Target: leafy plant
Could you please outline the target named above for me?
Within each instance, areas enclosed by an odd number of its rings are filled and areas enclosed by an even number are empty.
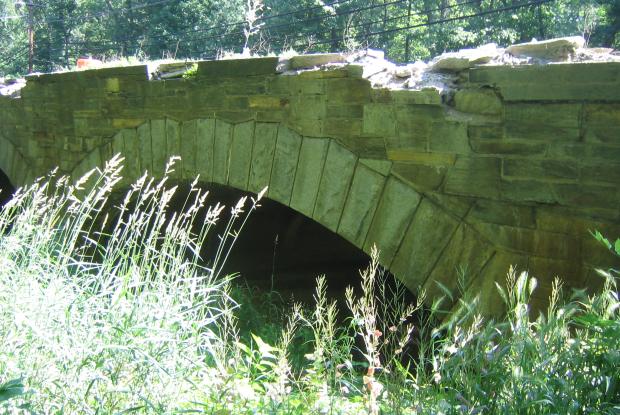
[[[17,379],[14,379],[0,384],[0,404],[9,400],[13,398],[21,396],[25,393],[25,388],[21,378]]]

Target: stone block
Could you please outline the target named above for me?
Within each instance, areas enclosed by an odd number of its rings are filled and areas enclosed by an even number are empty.
[[[316,137],[320,137],[324,136],[325,126],[325,121],[320,119],[300,118],[288,118],[287,126],[302,135]]]
[[[327,104],[324,96],[316,95],[312,95],[306,96],[302,94],[291,99],[291,107],[290,109],[291,117],[296,118],[323,119],[327,116]]]
[[[536,125],[547,125],[556,127],[571,128],[579,128],[582,108],[581,104],[530,103],[529,103],[510,103],[505,106],[505,120],[531,125],[536,124],[530,127],[535,130]]]
[[[459,271],[463,270],[465,290],[472,282],[476,281],[481,271],[495,253],[496,249],[483,239],[480,235],[467,225],[462,223],[451,236],[450,240],[440,256],[423,286],[430,301],[445,295],[439,284],[447,289],[458,298],[459,282]],[[447,297],[441,308],[451,309],[451,303]]]
[[[506,290],[506,282],[509,271],[512,266],[517,274],[523,271],[527,270],[528,257],[520,254],[498,250],[488,263],[484,266],[475,282],[471,284],[466,294],[471,298],[477,297],[480,311],[483,315],[491,317],[501,317],[506,310],[506,306],[501,297],[498,291],[497,284]]]
[[[598,184],[616,184],[620,183],[620,163],[602,163],[598,164],[583,165],[580,170],[580,180],[585,183]]]
[[[249,178],[248,190],[256,193],[260,192],[263,188],[269,185],[270,181],[278,130],[278,124],[272,123],[264,123],[258,122],[255,127],[255,132],[254,145],[252,151],[252,160]]]
[[[401,128],[398,129],[396,137],[384,137],[385,144],[387,149],[395,151],[404,150],[410,150],[422,152],[429,152],[429,146],[430,126],[427,130],[422,124],[421,128],[405,130]]]
[[[454,166],[447,173],[444,191],[449,194],[468,196],[475,196],[495,199],[499,198],[500,192],[500,159],[495,158],[467,157],[459,157]]]
[[[407,162],[395,162],[392,169],[394,174],[412,184],[417,189],[421,191],[434,191],[438,190],[443,182],[448,167],[439,165],[433,166]]]
[[[556,80],[549,83],[545,83],[536,78],[536,82],[506,85],[500,87],[500,92],[505,102],[514,101],[581,101],[586,102],[617,101],[617,98],[620,93],[620,82],[610,83],[585,83],[569,84]]]
[[[231,186],[241,190],[246,190],[248,187],[249,173],[252,160],[252,151],[254,138],[255,126],[255,122],[245,122],[234,126],[230,157],[229,177],[228,184]]]
[[[495,125],[468,125],[468,137],[473,140],[490,139],[501,140],[504,136],[504,127],[500,124]]]
[[[212,61],[203,61],[197,63],[198,67],[197,74],[199,80],[202,78],[230,78],[254,76],[267,75],[275,74],[278,61],[278,57],[266,57],[264,58],[235,59]]]
[[[579,257],[579,241],[570,235],[504,225],[500,225],[488,223],[474,223],[473,227],[486,238],[496,244],[511,250],[529,254],[534,254],[547,257],[565,259]]]
[[[392,98],[392,101],[397,104],[416,105],[433,105],[440,106],[442,102],[441,97],[438,90],[434,88],[425,88],[425,89],[413,91],[409,90],[395,90],[389,92]]]
[[[368,104],[364,106],[363,134],[375,135],[383,137],[396,135],[396,116],[392,106],[383,104]]]
[[[325,120],[324,128],[324,132],[330,137],[336,138],[337,137],[359,137],[362,132],[362,119],[347,119],[333,118],[329,118]]]
[[[594,160],[599,160],[612,163],[617,162],[620,158],[620,145],[613,145],[593,144],[591,145],[587,145],[587,156]]]
[[[288,105],[288,100],[284,98],[276,97],[278,96],[259,95],[256,95],[248,97],[248,104],[250,109],[259,110],[276,110],[284,108]]]
[[[275,85],[286,94],[313,95],[322,95],[326,93],[326,89],[327,81],[319,79],[305,79],[298,77],[281,76],[278,78],[290,80],[289,81],[285,88],[274,81]]]
[[[566,285],[564,288],[566,293],[571,292],[571,288],[580,289],[586,288],[580,264],[579,258],[563,259],[558,259],[539,256],[530,256],[527,269],[530,275],[538,280],[539,284],[542,289],[550,289],[555,279],[558,278]]]
[[[357,247],[363,248],[365,240],[387,178],[363,165],[358,163],[355,172],[343,211],[341,220],[338,226],[338,233]]]
[[[229,163],[230,151],[232,143],[232,139],[233,125],[227,122],[217,119],[215,125],[213,161],[213,182],[224,185],[228,183],[229,169]]]
[[[328,105],[325,115],[330,118],[335,118],[358,119],[362,119],[364,115],[364,105],[351,105],[337,104],[335,105]]]
[[[376,137],[338,137],[337,140],[355,154],[360,157],[376,159],[387,159],[387,154],[384,139]]]
[[[120,83],[119,78],[109,78],[105,80],[104,92],[109,93],[119,93],[120,91]]]
[[[577,212],[573,209],[559,206],[536,206],[536,225],[538,229],[551,232],[569,234],[575,236],[581,236],[589,233],[589,230],[598,229],[602,224],[587,218]]]
[[[151,125],[150,120],[137,128],[137,137],[139,149],[139,159],[140,171],[143,173],[147,171],[152,175],[153,173],[153,156],[151,136]]]
[[[351,180],[357,163],[357,157],[343,146],[332,140],[330,143],[324,167],[313,215],[313,218],[326,227],[336,233],[340,219],[349,189]]]
[[[260,122],[273,123],[277,123],[284,122],[288,118],[288,114],[286,110],[271,110],[269,111],[257,111],[255,115],[255,121]]]
[[[398,161],[415,163],[436,166],[450,166],[454,164],[457,158],[455,154],[437,153],[426,152],[415,149],[402,149],[396,150],[388,149],[387,154],[389,159],[396,162]]]
[[[468,138],[466,123],[443,121],[445,122],[434,122],[431,134],[429,139],[430,151],[437,152],[443,152],[456,154],[467,155],[472,153]]]
[[[568,179],[577,180],[579,173],[578,164],[570,160],[551,160],[547,159],[541,160],[519,159],[504,159],[502,162],[502,174],[506,177],[514,177],[540,179]]]
[[[469,213],[468,218],[476,221],[504,225],[508,225],[523,228],[536,228],[536,216],[534,207],[528,206],[517,205],[513,203],[509,203],[484,199],[477,199],[474,203],[472,208]]]
[[[370,102],[370,95],[371,87],[369,81],[364,79],[332,79],[327,82],[325,89],[327,98],[330,104],[340,103],[345,104],[364,104]]]
[[[503,200],[523,203],[524,202],[556,203],[557,201],[550,183],[545,181],[529,179],[513,179],[503,178],[501,181],[501,199]]]
[[[254,120],[256,113],[251,111],[244,111],[241,110],[237,111],[215,111],[215,117],[219,120],[233,124],[245,122]]]
[[[135,182],[142,174],[140,166],[140,156],[139,152],[140,148],[136,129],[121,129],[122,139],[124,141],[123,148],[123,152],[125,159],[123,174],[131,183]]]
[[[416,211],[412,221],[407,229],[401,244],[390,267],[390,271],[396,275],[410,290],[417,292],[427,278],[436,262],[446,247],[458,225],[458,221],[444,211],[438,206],[424,197]]]
[[[556,199],[559,204],[566,206],[585,208],[604,208],[617,207],[620,202],[620,188],[617,184],[608,186],[598,185],[572,184],[553,184],[552,189]]]
[[[197,141],[198,125],[196,120],[192,120],[190,121],[186,121],[181,124],[180,153],[181,158],[182,174],[185,179],[190,180],[194,180],[198,173],[196,158],[197,150]]]
[[[210,182],[213,177],[214,153],[214,145],[216,121],[213,119],[198,119],[196,129],[196,161],[197,173],[200,174],[201,181]]]
[[[126,128],[136,128],[143,123],[144,123],[145,119],[132,119],[116,118],[112,120],[112,126],[115,128],[121,129]]]
[[[257,95],[265,97],[266,92],[267,90],[265,77],[252,77],[254,78],[238,79],[232,79],[224,82],[220,79],[214,81],[215,86],[221,87],[226,95],[249,95],[252,97]]]
[[[563,85],[567,90],[576,85],[591,86],[592,83],[614,83],[618,81],[618,71],[620,67],[620,63],[616,62],[603,63],[597,62],[590,63],[576,63],[547,65],[501,66],[484,66],[472,68],[469,75],[470,82],[488,85],[514,85],[521,86],[525,84],[531,84],[534,88],[552,84]]]
[[[313,68],[313,67],[325,65],[329,63],[341,63],[346,62],[346,58],[342,54],[334,53],[321,53],[319,54],[315,54],[299,55],[291,57],[289,61],[289,65],[290,69],[300,69]]]
[[[541,41],[535,41],[512,45],[507,48],[506,52],[517,57],[528,57],[552,61],[563,61],[568,59],[576,53],[576,50],[583,47],[585,43],[584,37],[579,36],[552,39]]]
[[[610,125],[600,126],[594,126],[588,125],[585,130],[584,133],[585,142],[590,143],[603,143],[616,144],[620,143],[620,130],[616,127]]]
[[[493,89],[485,88],[483,89],[465,89],[459,90],[454,94],[455,108],[459,111],[469,113],[489,115],[498,115],[502,113],[502,103],[501,99]]]
[[[329,140],[320,138],[311,138],[305,137],[302,142],[293,189],[290,206],[308,217],[312,217],[321,179],[321,177],[329,144]]]
[[[229,111],[244,111],[250,109],[250,98],[246,96],[227,96],[224,100],[222,108]]]
[[[297,77],[274,75],[276,76],[270,76],[265,79],[266,90],[268,94],[277,95],[286,95],[292,93],[292,86],[295,81],[297,81]]]
[[[508,139],[531,140],[546,141],[569,141],[576,142],[580,140],[581,134],[581,130],[578,128],[573,128],[559,127],[542,124],[531,123],[531,124],[514,121],[506,121],[505,126],[505,137]]]
[[[322,69],[304,71],[298,74],[301,79],[310,80],[323,80],[321,79],[329,80],[345,78],[361,78],[363,73],[363,68],[358,65],[348,65],[340,68],[320,68]]]
[[[166,150],[168,158],[181,156],[181,150],[180,123],[174,119],[167,118],[165,123],[166,125]],[[169,175],[173,178],[178,179],[182,178],[182,162],[177,161],[174,165],[173,170]]]
[[[361,163],[373,170],[385,176],[388,176],[391,170],[392,162],[384,159],[360,158],[359,161]]]
[[[279,126],[277,139],[274,156],[273,167],[268,194],[269,198],[277,201],[287,206],[289,206],[293,188],[297,166],[301,145],[301,136],[284,126]]]
[[[483,155],[493,155],[538,156],[544,156],[549,145],[544,142],[532,142],[513,140],[482,140],[470,139],[470,144],[473,152]]]
[[[557,142],[549,143],[547,157],[555,159],[564,159],[583,160],[588,158],[589,154],[589,148],[587,144],[583,143],[571,143]]]
[[[364,245],[364,249],[367,253],[371,251],[372,246],[377,246],[380,252],[380,263],[387,267],[389,267],[403,238],[405,232],[421,200],[421,196],[411,186],[406,184],[400,180],[391,176],[387,181],[369,230]]]

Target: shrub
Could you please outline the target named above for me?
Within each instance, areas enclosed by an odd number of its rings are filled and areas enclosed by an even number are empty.
[[[344,325],[337,316],[337,304],[327,298],[325,278],[318,278],[313,310],[294,307],[272,311],[278,322],[267,329],[250,332],[237,320],[256,311],[241,308],[233,298],[248,303],[247,295],[239,295],[221,269],[250,213],[258,207],[262,194],[234,206],[211,265],[205,267],[199,251],[225,207],[206,207],[207,196],[192,182],[182,212],[168,213],[168,203],[177,189],[144,176],[133,184],[113,215],[109,213],[109,196],[120,179],[120,159],[114,158],[102,172],[92,172],[74,185],[53,175],[17,192],[0,213],[0,411],[4,413],[87,414],[137,413],[284,414],[449,414],[512,414],[617,413],[620,409],[620,306],[616,270],[601,270],[605,290],[589,297],[580,291],[564,302],[561,282],[557,279],[546,315],[530,316],[528,302],[537,282],[526,274],[509,270],[507,288],[499,293],[507,304],[508,314],[499,321],[486,321],[476,313],[475,302],[463,300],[450,319],[438,314],[440,298],[426,311],[423,299],[414,306],[404,302],[404,287],[387,290],[374,249],[370,266],[361,273],[359,294],[349,288],[346,295],[350,316]],[[605,246],[620,255],[620,240],[613,244],[597,232],[596,236]],[[299,335],[309,341],[300,354]],[[406,357],[405,349],[413,343],[416,350]]]

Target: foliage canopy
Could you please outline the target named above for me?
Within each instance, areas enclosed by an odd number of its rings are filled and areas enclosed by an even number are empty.
[[[569,35],[584,35],[591,45],[613,47],[620,43],[620,0],[301,0],[294,2],[282,0],[147,0],[0,0],[0,75],[25,73],[28,68],[28,26],[32,25],[34,33],[34,71],[48,71],[71,66],[78,57],[156,59],[164,57],[211,59],[226,52],[276,53],[292,48],[301,52],[337,51],[369,47],[383,49],[393,61],[409,61],[428,58],[444,51],[494,42],[503,45],[518,42]]]

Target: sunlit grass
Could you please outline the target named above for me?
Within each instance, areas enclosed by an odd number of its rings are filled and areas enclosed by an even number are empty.
[[[0,215],[0,413],[73,414],[170,413],[249,414],[483,414],[611,414],[620,411],[620,306],[616,270],[600,271],[605,281],[604,291],[592,297],[579,292],[566,302],[560,281],[556,281],[547,313],[533,317],[527,304],[537,282],[524,273],[508,272],[507,289],[498,292],[507,306],[505,318],[491,322],[476,314],[475,301],[463,301],[449,319],[439,313],[441,299],[429,303],[421,294],[419,304],[405,304],[403,286],[388,290],[374,251],[369,267],[360,274],[360,290],[348,290],[346,304],[340,306],[328,298],[325,278],[318,278],[314,309],[305,309],[297,305],[278,314],[278,323],[249,333],[251,314],[232,298],[243,299],[221,271],[236,238],[252,211],[258,207],[262,194],[229,208],[214,204],[193,182],[181,212],[170,212],[168,205],[177,188],[145,176],[132,186],[119,206],[110,206],[110,196],[120,179],[120,159],[112,159],[102,172],[93,172],[75,185],[53,175],[19,191]],[[200,252],[205,239],[220,236],[220,243],[207,268]],[[214,235],[214,227],[226,209],[230,212],[222,235]],[[613,244],[596,235],[610,251],[620,251],[620,243]],[[338,311],[347,308],[350,316],[344,324]]]

